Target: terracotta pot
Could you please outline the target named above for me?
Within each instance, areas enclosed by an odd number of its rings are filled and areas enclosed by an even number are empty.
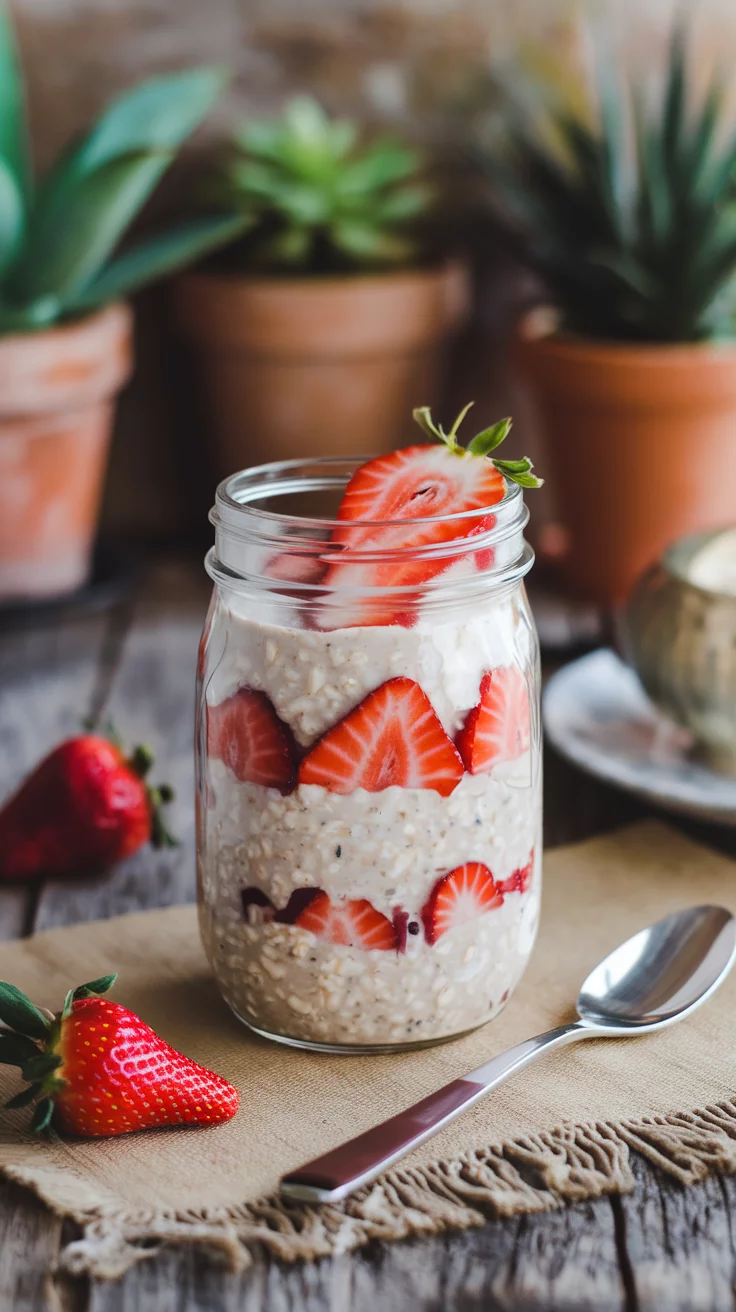
[[[0,601],[58,596],[74,590],[85,582],[89,570],[111,428],[114,396],[131,373],[131,312],[125,305],[114,305],[80,322],[32,334],[0,338]]]
[[[527,325],[516,344],[517,360],[532,389],[567,540],[560,568],[572,589],[604,605],[623,601],[635,580],[678,536],[736,521],[736,344],[633,345],[583,340],[556,334],[531,338]]]
[[[308,456],[388,451],[412,438],[411,408],[436,402],[442,377],[443,348],[449,334],[462,320],[470,297],[465,266],[451,263],[437,269],[341,278],[263,279],[194,274],[181,280],[177,292],[184,331],[199,344],[215,417],[220,471],[223,475],[256,463]]]

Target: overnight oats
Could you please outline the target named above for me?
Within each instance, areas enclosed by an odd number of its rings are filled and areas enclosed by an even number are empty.
[[[270,1038],[323,1049],[397,1048],[438,1041],[485,1023],[500,1011],[524,971],[537,931],[541,877],[541,799],[538,645],[522,582],[534,558],[522,535],[527,516],[519,483],[535,486],[528,461],[504,462],[491,456],[505,425],[480,433],[467,453],[420,411],[420,420],[442,441],[368,461],[322,460],[267,465],[236,475],[219,486],[213,517],[217,541],[206,562],[215,586],[200,653],[197,747],[199,912],[204,947],[225,1001],[248,1026]]]

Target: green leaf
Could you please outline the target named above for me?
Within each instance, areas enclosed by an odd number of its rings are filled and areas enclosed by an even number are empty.
[[[70,179],[67,189],[58,189],[52,200],[43,205],[34,218],[22,259],[11,280],[11,290],[19,299],[28,300],[51,294],[64,303],[72,303],[98,272],[170,163],[173,155],[143,152],[113,160],[78,180]]]
[[[511,481],[516,483],[523,487],[536,489],[543,485],[543,481],[532,473],[533,465],[527,456],[519,460],[508,460],[494,459],[493,463],[500,472]]]
[[[195,129],[217,101],[227,81],[227,73],[220,67],[202,67],[150,78],[115,99],[75,151],[74,170],[75,174],[89,173],[122,157],[149,151],[168,153],[175,150]]]
[[[485,456],[498,447],[507,438],[512,426],[512,418],[506,418],[477,434],[469,444],[467,449],[472,455]]]
[[[88,997],[104,995],[112,989],[118,977],[117,972],[96,979],[88,983],[78,986],[73,992],[73,996],[75,1000]]]
[[[47,1052],[37,1053],[27,1060],[22,1067],[22,1078],[30,1082],[42,1082],[57,1068],[62,1064],[63,1058],[57,1053]]]
[[[47,1097],[39,1100],[35,1108],[31,1119],[30,1126],[31,1130],[37,1133],[42,1133],[49,1128],[54,1109],[54,1103],[51,1098]]]
[[[0,982],[0,1019],[13,1030],[33,1038],[45,1039],[51,1024],[26,995],[13,984],[6,982]]]
[[[117,256],[72,299],[67,302],[67,309],[86,310],[127,295],[152,282],[191,264],[210,252],[242,235],[250,227],[250,221],[242,215],[217,215],[194,220],[148,241],[134,246]]]
[[[439,430],[432,419],[430,407],[425,406],[413,409],[412,414],[414,420],[431,440],[444,440],[440,428]]]
[[[0,273],[4,272],[14,259],[22,238],[25,217],[23,199],[17,182],[8,164],[0,156]]]
[[[26,1035],[8,1031],[0,1031],[0,1063],[15,1066],[23,1066],[25,1062],[39,1054],[39,1049],[36,1043]]]
[[[407,179],[418,172],[423,160],[418,152],[399,143],[383,141],[367,147],[359,157],[345,165],[340,174],[338,188],[340,195],[364,195],[386,187],[390,184]]]
[[[0,157],[13,178],[21,198],[27,197],[30,185],[31,172],[23,84],[14,31],[9,9],[5,0],[0,0]]]
[[[407,260],[411,253],[412,248],[409,242],[384,230],[380,226],[356,219],[336,221],[331,228],[331,238],[337,249],[360,261],[395,263]]]
[[[31,1104],[41,1091],[41,1086],[38,1082],[22,1090],[4,1104],[5,1108],[10,1109],[16,1109],[24,1107]]]

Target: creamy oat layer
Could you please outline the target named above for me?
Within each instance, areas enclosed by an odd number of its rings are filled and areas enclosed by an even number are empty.
[[[299,927],[276,924],[254,925],[216,919],[209,904],[200,904],[200,925],[206,952],[226,1001],[241,1018],[269,1033],[319,1043],[367,1046],[418,1042],[453,1035],[487,1022],[498,1013],[522,976],[536,935],[539,907],[539,880],[537,876],[528,894],[508,894],[502,907],[488,912],[475,922],[455,927],[430,948],[421,936],[408,936],[406,954],[389,951],[364,951],[327,943]]]
[[[540,891],[539,859],[530,890],[507,893],[502,905],[448,931],[431,947],[425,940],[420,913],[437,879],[468,860],[485,863],[498,881],[507,879],[539,849],[541,802],[531,752],[484,775],[465,774],[449,798],[428,789],[389,788],[377,794],[358,789],[348,796],[301,784],[290,796],[239,781],[221,761],[209,760],[200,873],[202,935],[208,956],[227,1001],[242,1018],[265,1031],[314,1042],[345,1044],[387,1044],[435,1039],[472,1028],[496,1015],[523,972],[536,932]],[[448,732],[453,737],[477,701],[481,677],[488,669],[511,664],[529,668],[534,640],[523,610],[510,596],[463,620],[406,629],[366,628],[321,632],[282,628],[246,617],[235,602],[221,608],[208,658],[207,702],[217,704],[244,686],[265,691],[301,745],[310,745],[384,681],[400,674],[418,681]],[[257,887],[282,909],[296,887],[320,888],[333,899],[365,898],[389,919],[398,907],[410,916],[405,952],[370,950],[334,945],[301,928],[265,922],[254,906],[245,918],[241,894],[248,887]]]

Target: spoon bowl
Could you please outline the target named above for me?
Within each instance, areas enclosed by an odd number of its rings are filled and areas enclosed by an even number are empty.
[[[633,1029],[643,1032],[661,1028],[682,1018],[702,1003],[716,987],[733,963],[736,952],[736,920],[724,907],[703,905],[675,913],[642,930],[617,948],[596,967],[585,980],[577,1000],[578,1015],[585,1024],[614,1031]]]

